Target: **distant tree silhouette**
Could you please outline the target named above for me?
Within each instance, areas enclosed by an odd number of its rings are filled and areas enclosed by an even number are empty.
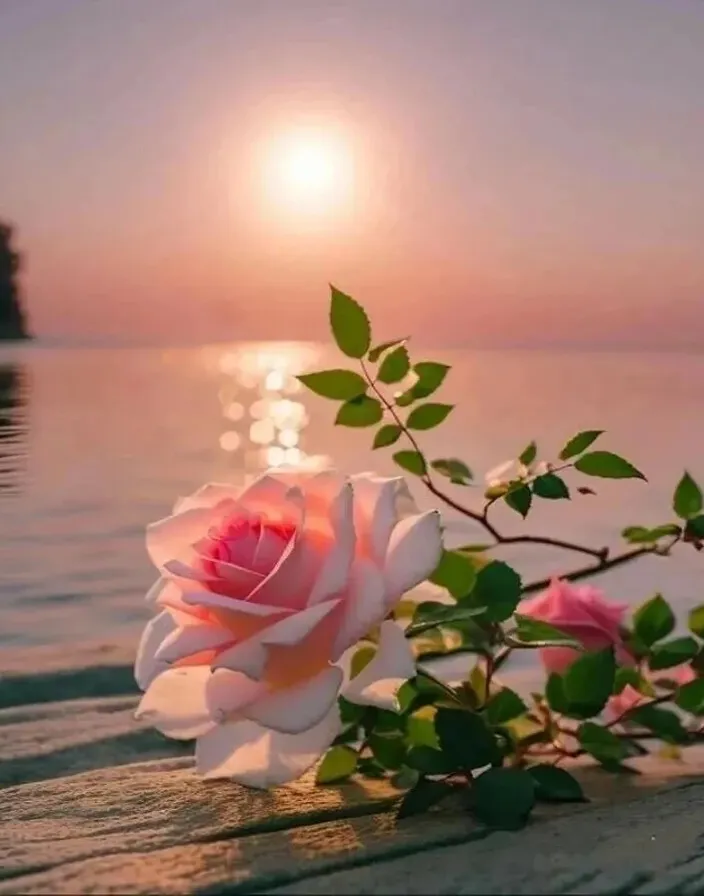
[[[29,336],[19,294],[18,276],[21,265],[21,256],[13,249],[13,229],[10,225],[0,221],[0,339],[21,339]]]

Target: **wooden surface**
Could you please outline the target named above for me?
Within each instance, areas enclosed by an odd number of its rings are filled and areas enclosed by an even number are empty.
[[[67,699],[19,704],[18,694],[36,700],[46,696],[38,677],[16,672],[0,681],[0,894],[89,893],[507,893],[704,893],[704,786],[700,779],[701,759],[695,755],[691,764],[651,764],[651,774],[626,781],[584,769],[585,786],[594,799],[590,805],[540,811],[529,828],[516,834],[487,834],[453,806],[397,825],[392,809],[396,795],[385,783],[352,784],[341,787],[315,787],[309,780],[269,793],[247,790],[228,782],[203,782],[192,772],[192,747],[167,740],[132,720],[137,694],[119,693],[131,689],[127,667],[115,664],[112,675],[92,668],[73,670],[57,695]]]

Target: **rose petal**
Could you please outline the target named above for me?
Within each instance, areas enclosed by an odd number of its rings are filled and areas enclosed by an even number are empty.
[[[341,591],[348,581],[350,568],[355,552],[355,536],[353,512],[353,492],[351,483],[347,483],[336,496],[330,508],[329,517],[333,535],[333,543],[323,563],[308,600],[308,605],[312,606]]]
[[[404,518],[394,529],[391,535],[385,566],[385,578],[388,597],[392,606],[402,594],[428,577],[436,568],[442,553],[442,539],[439,514],[436,510]]]
[[[359,559],[354,562],[351,572],[347,593],[344,599],[344,616],[333,647],[332,658],[335,662],[344,651],[366,635],[375,626],[381,623],[387,614],[385,582],[382,573],[371,561]]]
[[[200,606],[224,610],[233,613],[265,617],[287,611],[281,607],[273,606],[248,600],[242,600],[215,593],[206,589],[199,590],[195,589],[182,594],[182,600],[188,605]]]
[[[199,540],[220,517],[217,506],[216,508],[201,508],[188,510],[148,525],[146,535],[146,545],[150,558],[157,568],[162,569],[169,561],[181,559],[184,552],[188,552],[190,546]]]
[[[293,645],[300,642],[330,613],[340,604],[340,599],[328,601],[303,610],[287,617],[275,623],[263,632],[261,639],[264,645]]]
[[[280,513],[286,509],[288,503],[287,498],[288,486],[270,473],[266,472],[245,488],[239,496],[239,502],[250,511],[276,511]]]
[[[156,656],[158,650],[165,639],[177,629],[177,624],[169,611],[163,611],[149,621],[145,627],[138,646],[134,671],[136,682],[141,690],[146,690],[154,679],[160,674],[168,669],[168,664]]]
[[[392,620],[382,623],[378,648],[374,657],[368,664],[342,691],[343,696],[351,702],[359,704],[375,706],[394,711],[398,710],[397,692],[404,682],[415,675],[415,662],[410,644],[399,627]]]
[[[183,512],[187,510],[209,508],[215,506],[225,500],[236,500],[240,491],[234,485],[225,483],[208,483],[189,496],[178,498],[174,506],[174,514]]]
[[[196,624],[178,628],[170,633],[162,642],[156,653],[156,659],[168,663],[173,663],[200,652],[222,647],[227,644],[231,644],[233,640],[233,634],[229,629],[213,624]]]
[[[229,777],[249,787],[266,788],[287,783],[303,775],[324,753],[340,731],[339,711],[334,703],[327,716],[315,726],[300,734],[293,735],[270,731],[251,721],[236,722],[218,726],[206,735],[198,740],[196,748],[196,765],[199,772],[208,778]]]
[[[205,698],[208,711],[213,719],[219,723],[223,723],[229,718],[237,717],[241,709],[245,707],[266,692],[266,686],[250,678],[242,672],[221,668],[213,672],[207,681]]]
[[[259,638],[255,636],[238,643],[219,654],[212,664],[213,670],[224,669],[243,673],[251,679],[258,681],[262,678],[268,657],[267,651]]]
[[[214,723],[209,715],[205,698],[207,681],[211,674],[209,667],[194,666],[168,669],[153,680],[142,699],[135,714],[135,718],[147,721],[168,737],[185,740],[198,737],[213,729]]]
[[[237,592],[237,598],[242,599],[248,597],[257,586],[261,584],[264,578],[261,574],[227,563],[219,561],[213,563],[215,575],[210,574],[203,569],[177,560],[172,560],[165,563],[163,567],[164,571],[175,580],[180,583],[181,587],[188,588],[191,582],[212,583],[213,587],[217,588],[219,578],[223,583],[223,590],[227,589],[228,594]]]
[[[343,675],[338,667],[328,667],[315,677],[293,687],[282,689],[256,700],[244,711],[249,719],[275,731],[291,734],[301,733],[317,725],[328,713],[332,704],[336,701]]]
[[[361,550],[383,565],[386,554],[390,536],[397,523],[406,516],[418,513],[418,509],[403,477],[383,478],[370,473],[364,473],[351,477],[354,493],[354,511],[355,527]]]

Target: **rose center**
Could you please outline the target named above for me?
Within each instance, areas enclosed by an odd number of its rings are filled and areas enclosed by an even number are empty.
[[[203,552],[203,559],[207,570],[218,577],[217,564],[228,563],[266,576],[273,570],[296,531],[296,527],[290,522],[269,519],[261,515],[245,517],[240,516],[227,519],[215,530],[210,533]]]

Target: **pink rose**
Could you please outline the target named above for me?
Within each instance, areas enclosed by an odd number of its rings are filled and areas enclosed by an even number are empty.
[[[623,690],[609,698],[604,711],[607,718],[611,721],[621,717],[631,710],[645,703],[649,703],[653,699],[652,695],[643,694],[628,683]],[[657,684],[661,682],[672,682],[679,687],[695,680],[697,676],[691,666],[684,664],[670,669],[664,669],[654,672],[646,667],[645,676],[646,680]]]
[[[610,697],[605,708],[605,716],[611,721],[622,716],[627,712],[639,706],[652,700],[652,695],[644,695],[631,685],[626,685],[621,692]],[[696,674],[690,665],[683,664],[673,668],[655,671],[646,668],[645,677],[649,682],[658,683],[663,681],[672,682],[677,686],[682,686],[696,680]]]
[[[137,712],[170,738],[196,739],[196,766],[207,777],[231,777],[250,786],[267,787],[297,778],[324,753],[341,729],[336,699],[341,692],[354,702],[394,707],[397,688],[415,673],[412,653],[398,625],[383,621],[405,592],[422,581],[436,568],[442,549],[439,515],[434,512],[419,514],[403,478],[383,479],[366,473],[349,479],[333,473],[277,472],[263,476],[242,492],[229,485],[208,485],[176,504],[173,515],[148,527],[146,548],[162,576],[147,596],[162,610],[147,624],[139,648],[134,675],[145,692]],[[344,683],[343,654],[381,623],[380,645],[372,662],[353,681]]]
[[[616,651],[617,661],[629,665],[633,660],[624,645],[621,630],[622,621],[627,609],[627,605],[608,603],[601,592],[590,586],[576,586],[556,578],[543,593],[521,602],[518,612],[554,626],[581,643],[586,650],[598,650],[613,646]],[[579,655],[579,651],[571,648],[541,648],[541,658],[547,671],[563,673]]]
[[[627,683],[621,692],[610,697],[604,710],[605,716],[608,720],[612,722],[620,718],[628,712],[645,703],[649,703],[652,698],[643,694],[631,685]]]

